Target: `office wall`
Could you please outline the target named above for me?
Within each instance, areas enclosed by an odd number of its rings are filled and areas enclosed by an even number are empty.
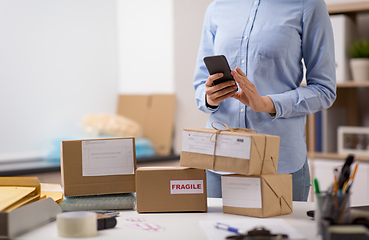
[[[116,94],[176,93],[177,98],[176,119],[174,141],[174,149],[176,153],[181,153],[182,131],[184,127],[204,127],[209,116],[199,111],[196,107],[192,82],[204,15],[207,7],[211,0],[160,0],[156,1],[144,0],[131,1],[121,0],[19,0],[15,1],[0,0],[0,109],[1,113],[0,128],[0,160],[18,159],[36,157],[46,154],[50,139],[81,134],[81,119],[86,113],[101,112],[116,113]],[[369,38],[369,14],[359,15],[359,31],[363,37]],[[366,116],[365,125],[369,124],[368,116]],[[363,94],[367,99],[369,94]]]
[[[174,93],[174,71],[173,0],[152,1],[148,0],[128,1],[124,0],[20,0],[16,1],[0,0],[0,99],[0,109],[2,118],[0,122],[0,161],[25,160],[44,157],[48,154],[59,140],[84,136],[81,120],[87,114],[97,112],[116,113],[117,94]]]
[[[177,98],[176,120],[174,142],[174,150],[178,155],[181,151],[182,137],[183,128],[189,127],[196,128],[205,127],[208,115],[197,109],[195,99],[195,92],[192,83],[195,66],[201,35],[202,26],[205,13],[207,6],[210,4],[211,0],[204,0],[200,1],[196,0],[174,0],[174,49],[175,55],[174,59],[175,79],[175,91]]]
[[[124,94],[148,94],[157,93],[174,94],[174,60],[173,13],[173,0],[137,0],[133,1],[121,0],[117,0],[116,11],[118,54],[119,93]]]
[[[17,160],[43,157],[47,154],[52,140],[59,137],[66,138],[82,134],[82,119],[85,114],[95,112],[103,112],[112,113],[116,111],[117,89],[117,58],[115,18],[115,0],[16,0],[0,0],[0,110],[1,114],[0,123],[0,161]]]

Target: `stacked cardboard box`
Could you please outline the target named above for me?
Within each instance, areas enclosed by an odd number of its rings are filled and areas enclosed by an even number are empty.
[[[228,175],[222,175],[222,182],[223,212],[228,213],[259,217],[267,217],[285,214],[292,212],[292,176],[289,174],[277,174],[277,170],[279,149],[279,137],[265,134],[258,134],[252,131],[245,129],[230,129],[226,130],[204,129],[184,129],[183,136],[183,143],[180,164],[182,166],[226,172],[235,173]]]
[[[74,140],[64,140],[61,144],[61,170],[62,184],[65,197],[77,197],[86,196],[85,200],[89,197],[96,200],[98,198],[104,200],[103,195],[108,194],[113,194],[132,193],[136,191],[135,186],[136,156],[135,158],[135,139],[132,137],[114,138],[94,139]],[[108,209],[117,209],[108,207],[109,203],[107,200],[105,205],[99,202],[94,206],[99,208],[103,205]],[[89,203],[89,210],[96,209]],[[87,210],[80,204],[81,210]],[[131,195],[126,198],[132,199]]]

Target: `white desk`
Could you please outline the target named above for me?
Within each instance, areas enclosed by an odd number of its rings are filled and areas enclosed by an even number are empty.
[[[117,224],[115,228],[111,229],[98,231],[98,236],[89,239],[123,239],[130,240],[139,239],[162,240],[166,239],[187,240],[207,240],[206,234],[199,222],[201,220],[221,220],[243,218],[250,218],[245,216],[222,213],[222,199],[208,199],[208,213],[151,213],[139,214],[135,211],[122,211],[117,219]],[[291,214],[275,217],[283,219],[308,239],[319,239],[316,235],[316,229],[315,222],[306,215],[306,211],[314,209],[314,203],[310,202],[294,202],[293,205],[294,210]],[[68,239],[66,238],[60,238],[57,233],[57,228],[56,221],[48,224],[20,236],[15,239]],[[131,222],[125,221],[129,218],[145,218],[147,222],[153,223],[165,228],[165,231],[151,232],[126,226]]]

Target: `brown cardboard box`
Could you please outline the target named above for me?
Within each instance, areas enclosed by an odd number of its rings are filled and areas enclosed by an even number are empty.
[[[238,129],[231,131],[224,131],[218,132],[214,129],[184,129],[183,136],[182,151],[180,161],[181,166],[204,169],[211,169],[217,171],[222,171],[248,175],[274,174],[277,173],[279,146],[280,138],[276,136],[247,132],[246,129]]]
[[[231,175],[222,175],[222,187],[223,209],[223,213],[228,213],[248,216],[257,217],[269,217],[291,213],[293,211],[292,200],[292,174],[275,174],[256,176],[246,176],[233,174]]]
[[[136,186],[137,212],[207,212],[207,199],[206,176],[205,170],[179,167],[172,167],[162,168],[158,167],[152,168],[147,167],[145,168],[138,168],[136,172]]]
[[[61,170],[62,184],[64,191],[64,196],[68,197],[73,196],[94,195],[103,194],[124,193],[135,192],[135,171],[136,167],[135,146],[134,138],[129,137],[125,138],[114,138],[96,139],[74,140],[66,140],[61,142]]]
[[[154,145],[156,153],[159,155],[169,155],[171,152],[174,125],[175,103],[175,95],[171,94],[165,95],[120,95],[119,100],[117,113],[130,119],[134,120],[140,124],[143,128],[144,136],[152,141]]]

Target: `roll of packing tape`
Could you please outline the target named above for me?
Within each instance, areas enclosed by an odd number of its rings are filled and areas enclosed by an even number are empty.
[[[65,212],[57,215],[56,220],[57,218],[57,223],[58,233],[60,237],[67,237],[74,238],[80,237],[91,237],[97,235],[97,214],[93,212]]]

